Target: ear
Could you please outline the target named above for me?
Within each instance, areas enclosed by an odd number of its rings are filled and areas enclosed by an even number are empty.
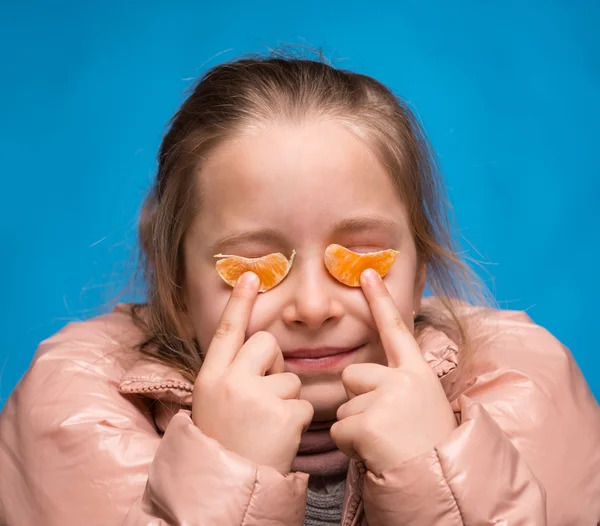
[[[414,297],[414,301],[413,310],[418,314],[421,308],[421,301],[423,296],[426,283],[427,275],[427,263],[419,263],[417,269],[415,280]]]

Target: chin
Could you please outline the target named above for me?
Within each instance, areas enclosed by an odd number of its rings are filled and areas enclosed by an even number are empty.
[[[311,384],[302,386],[300,398],[308,401],[313,405],[314,411],[313,422],[335,420],[337,410],[341,405],[347,401],[347,395],[340,377],[335,381]]]

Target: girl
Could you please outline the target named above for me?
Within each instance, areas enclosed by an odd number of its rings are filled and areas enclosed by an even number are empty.
[[[0,420],[0,518],[8,525],[199,525],[203,526],[314,525],[594,525],[600,518],[600,410],[567,348],[523,314],[465,302],[473,277],[456,252],[448,230],[441,183],[427,140],[406,105],[374,79],[303,58],[248,58],[215,67],[204,76],[173,119],[161,147],[156,181],[144,205],[139,230],[148,287],[147,305],[120,304],[112,313],[68,326],[40,345],[30,368],[6,404]],[[251,264],[277,253],[287,275],[266,293],[258,269],[226,284],[215,268],[215,255]],[[359,264],[383,253],[396,256],[389,272],[365,270],[350,287],[337,272],[344,262],[323,263],[333,244]],[[427,282],[436,296],[423,298]]]

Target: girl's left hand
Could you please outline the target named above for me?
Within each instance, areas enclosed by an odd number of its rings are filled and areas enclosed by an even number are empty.
[[[349,400],[337,409],[337,421],[331,428],[331,435],[338,448],[349,457],[363,460],[368,470],[378,476],[386,469],[392,468],[431,449],[453,431],[457,426],[457,422],[438,377],[425,360],[413,335],[403,321],[400,313],[383,281],[376,272],[365,271],[361,276],[361,285],[372,312],[388,362],[387,366],[372,363],[352,364],[343,371],[342,378]]]

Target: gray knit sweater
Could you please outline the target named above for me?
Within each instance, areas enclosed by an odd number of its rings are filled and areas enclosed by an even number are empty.
[[[316,478],[310,477],[307,495],[306,509],[304,526],[340,526],[341,521],[345,484],[345,478],[330,479]]]

